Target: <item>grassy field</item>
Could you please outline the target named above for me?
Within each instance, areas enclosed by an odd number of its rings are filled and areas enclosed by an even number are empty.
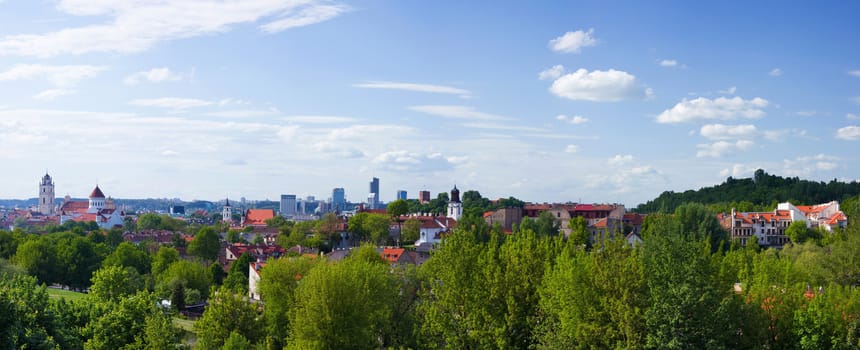
[[[66,290],[51,288],[47,288],[48,295],[52,298],[64,298],[68,300],[77,300],[81,299],[86,295],[83,293],[75,292]]]
[[[174,317],[173,320],[174,325],[179,328],[184,330],[185,331],[193,333],[193,326],[195,322],[195,321],[183,319],[178,318]]]

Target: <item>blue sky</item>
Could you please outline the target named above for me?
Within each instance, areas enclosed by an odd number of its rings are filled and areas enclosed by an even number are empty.
[[[34,198],[38,180],[46,168],[55,177],[58,195],[85,196],[97,181],[108,195],[121,198],[156,197],[217,200],[223,198],[275,199],[282,193],[328,197],[333,187],[345,187],[348,200],[364,200],[372,176],[381,178],[381,199],[390,200],[403,188],[414,198],[419,190],[476,189],[489,198],[513,196],[530,201],[618,202],[633,206],[669,190],[683,190],[721,183],[727,176],[748,177],[757,167],[778,175],[829,181],[859,179],[860,127],[860,4],[849,2],[806,3],[766,2],[476,2],[265,0],[219,1],[70,0],[50,1],[0,0],[0,162],[0,198]]]

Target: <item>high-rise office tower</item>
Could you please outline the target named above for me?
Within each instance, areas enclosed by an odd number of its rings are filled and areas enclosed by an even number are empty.
[[[407,191],[405,190],[398,190],[397,193],[397,199],[400,200],[400,199],[405,200],[407,199]]]
[[[371,209],[377,209],[380,203],[379,198],[379,179],[374,176],[370,184],[370,194],[368,197],[369,201],[368,205],[369,205]],[[372,201],[370,199],[372,195]]]

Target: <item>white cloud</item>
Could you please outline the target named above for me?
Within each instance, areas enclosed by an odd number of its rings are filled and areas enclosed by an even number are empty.
[[[103,23],[67,28],[47,33],[10,35],[0,38],[0,54],[45,57],[69,54],[77,55],[96,52],[107,53],[133,53],[145,51],[161,42],[229,31],[232,26],[266,20],[259,28],[266,32],[275,32],[291,28],[313,24],[333,18],[346,10],[345,6],[314,0],[254,0],[232,1],[207,0],[174,1],[60,0],[57,6],[58,10],[74,16],[99,16],[109,18]]]
[[[512,131],[535,132],[545,132],[546,129],[528,126],[514,125],[507,125],[503,124],[482,122],[483,123],[464,123],[462,127],[481,129]]]
[[[453,105],[420,105],[408,107],[409,110],[415,111],[427,114],[449,118],[477,120],[510,120],[510,118],[478,111],[469,106]]]
[[[357,120],[351,117],[329,116],[288,116],[286,117],[280,118],[285,121],[297,123],[318,124],[341,124],[354,122]]]
[[[736,164],[730,169],[726,168],[720,172],[720,176],[725,177],[731,176],[735,178],[741,178],[746,177],[750,175],[755,171],[762,167],[754,166],[750,166],[742,164]]]
[[[757,133],[757,129],[755,125],[748,124],[740,125],[707,124],[702,126],[700,130],[700,134],[705,137],[712,140],[726,140],[730,139],[753,138]]]
[[[808,110],[804,111],[799,111],[795,112],[796,115],[801,116],[807,117],[814,116],[818,114],[818,112],[814,110]]]
[[[750,149],[754,146],[754,142],[749,140],[738,140],[734,142],[724,141],[720,141],[710,144],[701,144],[697,145],[698,151],[696,156],[699,157],[723,157],[722,156]]]
[[[538,73],[538,78],[541,80],[548,80],[552,79],[553,80],[561,77],[563,73],[564,75],[565,69],[563,65],[556,65],[552,67]]]
[[[730,98],[720,97],[712,100],[702,97],[691,100],[684,99],[672,108],[664,111],[657,118],[657,122],[662,123],[674,123],[695,121],[702,120],[731,120],[741,118],[754,119],[763,117],[765,113],[762,109],[768,106],[768,101],[764,99],[757,97],[750,100],[745,100],[739,97]]]
[[[438,152],[430,153],[412,152],[402,150],[398,151],[391,151],[380,153],[371,161],[380,168],[385,170],[397,172],[429,172],[449,170],[456,164],[465,162],[467,159],[463,157],[450,157]]]
[[[262,26],[261,29],[267,32],[272,33],[278,32],[289,29],[299,27],[310,25],[325,21],[334,18],[350,9],[347,5],[324,5],[320,4],[306,7],[300,11],[285,18],[271,22]]]
[[[179,155],[179,153],[175,151],[169,149],[161,152],[159,154],[165,157],[171,157]]]
[[[846,119],[851,120],[860,120],[860,115],[855,114],[851,113],[847,113],[849,114],[846,114]]]
[[[781,69],[779,68],[773,68],[769,73],[770,76],[775,76],[773,77],[781,76],[783,73]]]
[[[137,99],[133,100],[129,103],[130,105],[150,107],[156,107],[178,109],[183,109],[213,105],[213,102],[204,100],[187,98],[183,98],[165,97],[166,98],[142,99]]]
[[[856,77],[860,78],[860,70],[851,70],[853,71],[849,71],[848,74]]]
[[[664,59],[659,61],[659,65],[663,67],[674,67],[678,66],[678,64],[677,60],[671,59]]]
[[[730,95],[734,95],[737,90],[738,89],[734,86],[732,86],[724,90],[719,90],[718,93],[721,94]]]
[[[605,71],[596,70],[591,72],[585,69],[578,69],[577,71],[562,76],[555,80],[549,90],[555,95],[573,100],[579,100],[608,102],[619,101],[627,99],[643,98],[650,97],[652,91],[636,82],[636,77],[626,72],[612,69]]]
[[[813,156],[803,156],[792,160],[786,159],[783,162],[785,173],[790,176],[807,176],[816,171],[828,171],[836,169],[839,165],[838,162],[841,158],[834,156],[822,154],[820,154]]]
[[[580,30],[567,32],[563,35],[549,41],[548,45],[553,51],[567,53],[579,53],[583,47],[593,46],[597,44],[597,40],[592,36],[594,31],[593,29],[589,29],[587,32]]]
[[[581,124],[588,123],[589,119],[578,115],[570,116],[563,115],[559,115],[555,118],[560,121],[565,122],[576,125]]]
[[[566,146],[565,151],[567,153],[575,153],[579,151],[579,147],[578,145],[570,144]]]
[[[847,126],[841,128],[837,130],[835,137],[838,139],[847,140],[860,140],[860,126]]]
[[[363,88],[386,89],[401,90],[434,93],[451,94],[466,95],[471,95],[471,91],[467,90],[448,86],[399,82],[379,81],[371,81],[365,83],[352,85],[355,87]]]
[[[143,71],[137,72],[128,76],[124,79],[125,84],[130,85],[136,85],[142,82],[158,83],[163,82],[178,81],[183,80],[181,76],[171,71],[166,66],[161,68],[154,68],[147,71]]]
[[[795,137],[804,138],[808,137],[806,130],[796,129],[782,129],[780,130],[772,130],[764,131],[762,134],[767,140],[775,142],[784,141],[790,137]]]
[[[852,98],[852,101],[855,103],[860,104],[860,96],[859,96]]]
[[[37,100],[48,101],[53,100],[58,97],[71,95],[76,93],[76,90],[64,89],[50,89],[43,91],[32,97]]]
[[[268,109],[258,110],[249,109],[245,110],[230,110],[213,112],[203,113],[203,115],[210,116],[226,118],[248,118],[269,116],[278,115],[279,111],[276,109]]]
[[[635,158],[631,155],[622,155],[618,154],[620,155],[616,155],[608,160],[609,165],[617,165],[615,166],[625,165],[631,163],[634,159]]]
[[[18,64],[9,69],[0,73],[0,81],[10,81],[25,80],[44,79],[57,86],[72,86],[84,79],[95,77],[99,73],[105,70],[107,67],[87,65],[61,65],[57,66],[38,64]]]

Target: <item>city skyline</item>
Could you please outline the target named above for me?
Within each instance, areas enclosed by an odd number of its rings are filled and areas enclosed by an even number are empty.
[[[553,4],[479,2],[405,3],[393,1],[245,1],[235,4],[212,0],[177,2],[64,0],[44,2],[0,1],[0,157],[0,198],[34,198],[46,167],[57,185],[56,198],[85,196],[97,183],[118,198],[171,198],[216,200],[240,197],[277,200],[284,193],[325,198],[341,187],[352,202],[367,201],[368,180],[380,178],[380,201],[393,201],[397,190],[446,192],[455,184],[489,198],[512,196],[526,201],[623,203],[631,208],[668,190],[681,191],[719,184],[728,176],[749,177],[759,167],[772,174],[822,181],[858,181],[860,134],[860,45],[860,25],[853,16],[860,8],[857,3],[685,2],[605,4],[601,2]]]

